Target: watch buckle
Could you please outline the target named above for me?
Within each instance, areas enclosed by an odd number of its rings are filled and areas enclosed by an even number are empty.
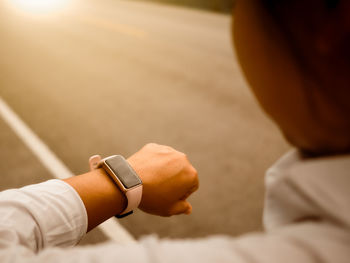
[[[99,166],[100,162],[102,159],[100,155],[94,155],[89,158],[89,163],[90,171],[96,170]]]

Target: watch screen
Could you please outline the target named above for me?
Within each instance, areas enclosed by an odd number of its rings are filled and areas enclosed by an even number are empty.
[[[117,175],[118,178],[126,189],[128,189],[138,185],[142,183],[138,176],[136,174],[133,170],[128,164],[126,160],[123,157],[119,156],[115,156],[111,158],[110,158],[105,161],[106,163],[113,172],[113,173]]]

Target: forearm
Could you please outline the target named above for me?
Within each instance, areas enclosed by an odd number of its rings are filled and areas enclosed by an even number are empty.
[[[164,216],[169,216],[183,213],[188,214],[192,212],[192,207],[188,201],[186,201],[187,197],[198,188],[198,178],[197,173],[188,160],[185,154],[177,151],[170,147],[153,144],[148,144],[126,160],[139,176],[143,183],[143,193],[139,208],[148,213]],[[127,205],[127,200],[124,194],[103,169],[97,169],[85,174],[66,179],[65,182],[71,185],[80,196],[85,206],[88,216],[88,231],[92,229],[114,215],[123,213]]]
[[[0,231],[2,235],[2,243],[23,245],[35,253],[46,247],[58,246],[62,247],[75,245],[85,233],[111,217],[124,211],[127,205],[126,197],[114,182],[103,169],[97,169],[81,175],[75,176],[65,180],[51,180],[47,182],[18,189],[0,192]],[[185,213],[189,214],[192,208],[186,198],[198,188],[198,179],[196,171],[192,166],[185,155],[169,147],[152,144],[148,144],[128,159],[129,164],[137,173],[143,182],[142,199],[139,208],[144,211],[155,215],[168,216]]]
[[[103,169],[98,169],[93,171],[66,179],[64,181],[73,187],[77,191],[85,206],[88,217],[88,231],[89,231],[101,223],[113,216],[121,213],[125,208],[127,204],[127,201],[124,195],[106,173]]]

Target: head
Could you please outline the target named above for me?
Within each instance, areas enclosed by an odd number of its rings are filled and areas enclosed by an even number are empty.
[[[233,31],[235,46],[242,69],[250,85],[260,104],[278,125],[288,141],[305,152],[320,155],[346,153],[350,152],[350,20],[350,2],[346,0],[242,0],[237,3],[234,14]]]

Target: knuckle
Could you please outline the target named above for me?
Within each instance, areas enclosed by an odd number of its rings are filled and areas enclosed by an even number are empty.
[[[196,179],[198,176],[198,172],[192,165],[191,168],[191,172],[195,177]]]
[[[175,151],[172,147],[168,146],[163,146],[163,148],[164,152],[170,154],[174,152]]]
[[[198,176],[195,174],[191,174],[189,180],[190,178],[190,182],[194,184],[198,184]]]
[[[153,148],[157,146],[157,144],[155,143],[148,143],[144,146],[148,148]]]
[[[185,154],[186,153],[178,152],[178,156],[179,160],[183,162],[187,162],[188,160],[187,155]]]
[[[196,191],[199,187],[199,180],[197,175],[194,176],[190,179],[192,179],[191,182],[192,182],[194,191]]]
[[[175,149],[170,146],[163,146],[164,148],[170,151],[175,151],[173,150]]]
[[[191,181],[195,181],[198,180],[198,173],[196,169],[192,166],[189,166],[188,171],[188,177]]]

